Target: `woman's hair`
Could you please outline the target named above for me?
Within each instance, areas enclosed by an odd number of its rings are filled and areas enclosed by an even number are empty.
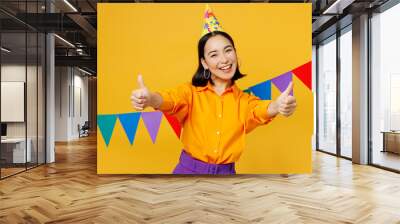
[[[205,70],[202,65],[201,61],[202,57],[204,60],[204,48],[206,43],[211,37],[215,36],[220,35],[228,39],[232,45],[236,52],[235,46],[232,37],[228,34],[224,32],[220,31],[215,31],[208,33],[201,38],[198,43],[198,62],[199,64],[197,69],[195,73],[192,78],[192,85],[197,86],[206,86],[209,80],[212,84],[211,75],[207,80],[204,76]],[[239,65],[237,65],[235,73],[231,80],[233,85],[234,81],[239,79],[245,76],[245,75],[241,73],[239,69]]]

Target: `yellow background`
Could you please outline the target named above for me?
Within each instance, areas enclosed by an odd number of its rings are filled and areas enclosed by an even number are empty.
[[[98,114],[114,114],[134,112],[129,99],[132,90],[137,88],[137,73],[143,74],[145,84],[152,90],[172,88],[182,83],[190,81],[197,67],[197,43],[202,32],[205,4],[165,4],[146,3],[124,4],[114,4],[100,3],[98,9]],[[273,78],[291,70],[311,60],[311,4],[275,4],[253,3],[217,4],[211,3],[210,6],[224,30],[232,36],[235,41],[241,72],[248,75],[236,83],[243,89]],[[237,164],[237,173],[308,173],[312,171],[311,162],[311,140],[313,125],[313,93],[297,77],[293,76],[295,96],[298,104],[295,114],[289,118],[279,116],[268,125],[260,127],[248,134],[246,148]],[[164,115],[155,144],[153,144],[142,120],[140,120],[133,145],[130,144],[119,121],[117,120],[108,148],[98,129],[97,148],[98,173],[103,174],[171,173],[178,161],[182,146]],[[274,99],[281,93],[272,83],[272,98]]]

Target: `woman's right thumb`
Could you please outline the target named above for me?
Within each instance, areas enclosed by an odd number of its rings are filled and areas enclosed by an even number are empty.
[[[144,83],[143,78],[141,74],[139,74],[138,77],[137,81],[138,81],[139,88],[146,88],[145,84]]]

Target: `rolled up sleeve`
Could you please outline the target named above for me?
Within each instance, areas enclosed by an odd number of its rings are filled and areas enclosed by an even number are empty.
[[[188,113],[190,104],[191,104],[192,93],[191,84],[187,83],[181,85],[174,89],[172,89],[161,91],[156,91],[162,98],[162,102],[160,106],[157,109],[166,113],[170,115],[174,116],[179,119],[178,120],[182,122],[184,120]]]
[[[268,107],[271,102],[270,100],[262,100],[255,96],[251,95],[249,95],[248,103],[248,107],[246,119],[246,133],[248,133],[257,127],[257,126],[266,124],[270,122],[275,117],[270,117],[267,112],[268,108]]]

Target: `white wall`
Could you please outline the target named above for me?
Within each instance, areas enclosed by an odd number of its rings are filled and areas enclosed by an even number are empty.
[[[71,135],[75,138],[77,138],[79,133],[78,132],[78,124],[83,125],[85,121],[88,121],[88,78],[86,75],[85,77],[81,76],[83,74],[78,71],[78,75],[76,70],[74,70],[75,75],[74,76],[74,94],[76,94],[72,97],[74,98],[74,103],[72,125]]]
[[[24,65],[12,64],[1,65],[1,81],[11,81],[26,82],[25,78],[26,74],[26,69],[27,69],[28,75],[32,74],[36,74],[36,67],[32,66],[28,66],[26,68],[24,63]],[[7,122],[7,137],[25,137],[25,122]],[[28,88],[27,91],[27,103],[30,103],[34,101],[32,98],[36,99],[36,89]],[[28,122],[36,121],[36,113],[28,113]],[[36,85],[36,81],[33,82],[31,79],[29,82],[30,85]],[[32,105],[27,105],[35,108],[36,108],[36,104]],[[34,125],[28,124],[28,129]],[[2,110],[6,110],[8,108],[1,108]],[[32,131],[28,130],[28,137],[30,132]],[[36,124],[34,128],[36,131]],[[5,97],[7,96],[2,96]]]
[[[68,112],[69,105],[69,101],[68,103],[69,98],[68,94],[69,90],[70,77],[69,72],[69,68],[65,67],[56,67],[55,70],[55,141],[68,141],[68,123],[69,111]]]
[[[11,64],[3,64],[1,67],[1,78],[2,82],[5,81],[13,82],[17,81],[26,83],[26,108],[25,105],[25,101],[22,110],[24,114],[26,109],[27,120],[23,122],[7,122],[7,137],[12,138],[24,138],[26,134],[29,140],[30,144],[32,159],[34,163],[38,157],[40,163],[44,163],[44,153],[45,148],[44,135],[45,134],[44,127],[45,123],[44,116],[44,102],[45,98],[44,93],[44,75],[42,72],[42,67],[29,65],[26,68],[25,64],[20,64],[15,63]],[[8,110],[11,108],[3,108],[0,110]],[[2,95],[2,98],[7,97],[6,95]]]
[[[79,138],[78,128],[78,124],[83,125],[88,119],[88,78],[77,69],[69,67],[56,67],[56,77],[55,108],[56,129],[55,138],[56,141],[67,141]]]

